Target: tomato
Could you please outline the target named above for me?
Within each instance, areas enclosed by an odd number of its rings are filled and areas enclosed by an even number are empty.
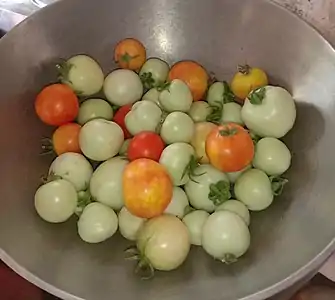
[[[250,92],[256,89],[268,85],[268,78],[265,72],[261,69],[257,68],[253,68],[247,65],[243,66],[239,66],[238,71],[233,78],[231,84],[231,89],[235,96],[239,98],[242,103],[246,99]]]
[[[39,118],[45,123],[49,125],[58,126],[71,122],[75,119],[78,113],[79,109],[79,104],[77,96],[71,88],[64,84],[53,84],[44,88],[38,95],[35,102],[35,110]]]
[[[151,218],[162,214],[171,202],[173,193],[173,187],[172,182],[167,172],[164,167],[155,161],[144,158],[133,161],[128,164],[125,169],[123,175],[123,190],[125,206],[135,216],[143,218]]]
[[[114,52],[114,57],[115,61],[119,66],[120,68],[134,70],[139,70],[146,61],[146,50],[142,43],[135,39],[131,38],[127,38],[119,42],[116,46]]]
[[[131,111],[132,105],[133,104],[127,104],[129,105],[122,106],[115,114],[113,120],[116,123],[121,127],[124,133],[124,138],[127,139],[131,137],[132,136],[128,130],[125,123],[125,118],[127,114]]]
[[[57,128],[53,135],[52,139],[54,151],[55,151],[57,155],[60,155],[67,152],[81,153],[81,152],[79,144],[79,134],[81,127],[81,126],[76,123],[68,123]]]
[[[234,123],[228,123],[228,124],[215,128],[208,136],[206,142],[206,152],[212,165],[216,168],[224,172],[236,172],[241,170],[251,163],[254,156],[254,145],[251,137],[247,131],[241,126]]]
[[[204,96],[208,87],[208,83],[209,77],[206,71],[202,66],[195,62],[191,61],[182,61],[175,64],[171,69],[169,75],[169,80],[171,81],[175,79],[179,79],[185,82],[188,86],[192,93],[193,97],[193,101],[197,101],[201,100]]]
[[[165,146],[163,140],[158,134],[151,132],[144,131],[136,135],[130,142],[128,149],[128,159],[131,161],[141,158],[146,158],[151,159],[158,162],[163,151]]]

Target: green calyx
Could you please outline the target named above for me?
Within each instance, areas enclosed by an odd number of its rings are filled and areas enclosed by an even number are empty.
[[[93,199],[89,190],[85,190],[87,191],[80,191],[78,194],[78,198],[77,207],[75,212],[77,216],[79,216],[81,215],[83,211],[86,206],[93,202]]]
[[[230,183],[226,181],[222,180],[218,182],[210,185],[210,191],[208,196],[209,200],[213,202],[215,206],[219,206],[220,205],[231,198],[230,187]]]
[[[148,280],[154,277],[155,270],[154,269],[152,265],[146,257],[142,254],[141,253],[136,246],[131,246],[125,250],[125,259],[130,261],[134,261],[136,262],[135,273],[136,274],[143,280]]]
[[[278,196],[282,194],[283,190],[285,185],[289,182],[288,179],[278,176],[270,176],[269,178],[271,183],[272,191],[275,196]]]
[[[237,259],[235,255],[231,254],[225,254],[223,258],[220,259],[220,261],[224,263],[229,265],[230,264],[237,262]]]
[[[227,137],[236,135],[238,132],[237,128],[225,128],[227,129],[220,130],[219,133],[221,136],[225,136]]]
[[[131,60],[136,58],[140,56],[138,55],[132,56],[127,52],[125,52],[120,58],[121,61],[127,63],[128,65]]]
[[[152,76],[152,73],[150,72],[145,72],[140,75],[140,78],[144,87],[146,90],[150,90],[151,88],[155,87],[155,80]]]
[[[266,88],[264,87],[262,87],[253,91],[249,94],[248,98],[251,104],[256,105],[261,105],[266,95]]]

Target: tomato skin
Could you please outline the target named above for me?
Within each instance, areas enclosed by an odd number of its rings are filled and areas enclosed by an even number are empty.
[[[131,161],[142,158],[147,158],[158,162],[162,153],[164,149],[165,145],[161,137],[157,134],[152,132],[148,132],[144,131],[134,136],[130,142],[128,149],[128,159]]]
[[[128,38],[120,41],[116,46],[114,52],[114,61],[118,64],[120,68],[132,70],[136,71],[140,69],[145,62],[146,58],[146,50],[141,42],[133,38]]]
[[[59,155],[68,152],[81,153],[81,150],[79,144],[79,135],[81,128],[80,124],[74,123],[68,123],[57,128],[55,132],[53,134],[52,141],[54,150],[58,156]]]
[[[124,133],[124,138],[127,139],[131,137],[133,137],[132,136],[128,130],[125,123],[125,118],[127,114],[131,111],[132,105],[133,104],[127,104],[129,105],[122,106],[115,114],[113,120],[116,123],[121,127]]]
[[[49,125],[55,126],[59,126],[73,121],[76,117],[79,111],[79,103],[77,95],[71,89],[71,88],[64,84],[53,84],[44,88],[37,96],[35,103],[35,110],[39,118],[45,123]]]
[[[208,83],[209,77],[206,71],[202,66],[195,62],[191,61],[182,61],[175,64],[171,69],[169,75],[169,80],[171,81],[175,79],[179,79],[185,82],[188,86],[192,93],[193,97],[193,101],[197,101],[201,100],[204,96],[208,87]]]
[[[231,172],[237,172],[243,169],[249,165],[253,159],[254,155],[254,145],[252,139],[247,131],[241,126],[234,123],[228,123],[228,124],[217,127],[208,135],[206,142],[206,152],[212,165],[216,168],[224,172],[230,173]]]
[[[128,164],[125,169],[123,175],[123,189],[125,206],[135,216],[143,218],[152,218],[161,215],[168,206],[172,199],[173,191],[173,184],[167,172],[164,167],[155,161],[143,158],[134,161]]]

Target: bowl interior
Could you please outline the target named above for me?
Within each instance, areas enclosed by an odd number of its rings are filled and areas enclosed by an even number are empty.
[[[334,211],[335,207],[333,174],[335,167],[333,157],[335,116],[335,53],[328,43],[314,30],[284,9],[264,0],[224,0],[194,0],[98,1],[73,0],[61,1],[30,17],[0,41],[1,98],[0,102],[1,162],[0,257],[28,279],[63,298],[70,299],[105,300],[115,296],[121,299],[136,299],[140,300],[161,299],[177,300],[206,299],[210,300],[263,299],[286,287],[319,266],[334,247],[332,243],[335,233]],[[50,135],[53,130],[41,124],[34,114],[34,97],[43,86],[56,80],[55,63],[74,54],[87,53],[98,60],[106,73],[113,69],[113,48],[118,40],[127,37],[135,37],[146,45],[149,56],[157,56],[171,63],[184,59],[195,59],[222,80],[229,80],[238,63],[246,63],[266,69],[274,82],[283,85],[292,92],[297,102],[298,118],[294,129],[285,139],[293,154],[293,165],[287,176],[290,181],[284,192],[267,211],[252,214],[252,249],[238,263],[227,266],[214,261],[198,248],[193,249],[187,262],[176,272],[160,273],[151,281],[141,282],[133,273],[133,264],[123,260],[123,250],[130,244],[117,236],[100,245],[89,245],[82,242],[77,235],[75,218],[63,225],[49,225],[38,218],[33,208],[33,196],[40,178],[47,170],[52,157],[39,157],[41,137]]]

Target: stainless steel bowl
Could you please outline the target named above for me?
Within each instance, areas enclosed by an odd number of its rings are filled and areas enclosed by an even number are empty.
[[[1,158],[0,258],[25,278],[63,299],[107,300],[112,298],[146,300],[192,300],[196,299],[219,300],[248,300],[265,299],[292,285],[317,269],[335,248],[334,196],[335,188],[333,151],[335,143],[335,54],[333,48],[313,29],[285,9],[265,0],[141,0],[110,1],[68,0],[50,6],[27,19],[0,41],[0,69],[2,73],[0,82]],[[100,245],[85,245],[76,234],[76,219],[58,226],[44,223],[34,212],[33,196],[41,175],[45,173],[51,158],[39,157],[40,139],[52,131],[41,124],[34,114],[34,96],[44,85],[56,80],[54,65],[58,58],[80,53],[87,53],[98,59],[106,73],[113,68],[113,48],[116,42],[125,37],[136,37],[146,45],[150,56],[159,56],[171,63],[183,59],[195,59],[220,78],[229,80],[238,63],[247,63],[262,67],[270,73],[273,82],[286,86],[294,95],[298,108],[297,124],[286,140],[294,155],[292,168],[288,175],[290,182],[284,193],[268,211],[253,214],[251,227],[252,239],[251,251],[237,263],[229,266],[214,261],[199,249],[194,248],[186,264],[176,272],[160,273],[151,281],[141,282],[133,273],[133,265],[123,261],[123,251],[128,244],[118,236]]]

